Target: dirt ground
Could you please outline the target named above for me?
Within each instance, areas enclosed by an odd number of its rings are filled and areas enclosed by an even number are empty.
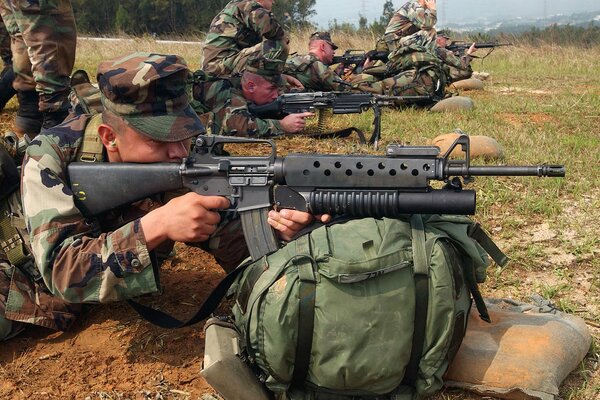
[[[0,351],[0,399],[196,399],[213,392],[199,374],[204,346],[202,324],[174,331],[157,328],[139,317],[135,311],[126,304],[90,307],[85,314],[68,333],[59,333],[39,328],[31,329],[14,339],[2,344]],[[200,250],[180,246],[174,259],[166,264],[162,274],[164,293],[160,296],[150,296],[140,301],[160,308],[182,318],[191,315],[224,274],[212,258]],[[197,294],[190,299],[189,293]]]

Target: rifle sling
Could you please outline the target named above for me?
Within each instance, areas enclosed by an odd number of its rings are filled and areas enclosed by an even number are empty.
[[[145,319],[155,325],[168,329],[177,329],[189,326],[208,318],[212,313],[216,309],[234,281],[246,268],[251,262],[245,262],[239,266],[234,270],[224,277],[212,291],[200,307],[192,317],[185,321],[180,321],[171,315],[164,312],[142,304],[132,300],[127,300],[128,304]]]

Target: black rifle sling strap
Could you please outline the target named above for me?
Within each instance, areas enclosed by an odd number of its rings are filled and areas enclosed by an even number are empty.
[[[194,315],[186,321],[181,321],[170,315],[161,311],[139,303],[132,300],[127,300],[128,304],[146,320],[160,327],[170,329],[176,329],[186,327],[201,321],[209,317],[218,306],[227,293],[228,290],[235,280],[251,263],[247,262],[238,267],[223,278],[213,290]]]

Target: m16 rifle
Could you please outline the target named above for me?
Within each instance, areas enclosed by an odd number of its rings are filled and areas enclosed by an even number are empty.
[[[452,43],[446,46],[446,49],[461,55],[465,53],[469,49],[473,43],[470,43],[462,41],[453,41]],[[489,53],[483,58],[488,56],[495,48],[499,47],[508,46],[512,46],[512,43],[485,42],[475,42],[475,47],[478,49],[490,49]]]
[[[264,105],[248,104],[248,111],[257,117],[265,119],[281,119],[290,114],[306,112],[313,112],[319,109],[331,109],[334,114],[360,113],[372,108],[374,113],[373,131],[368,143],[377,148],[381,135],[381,107],[395,107],[431,101],[431,96],[389,96],[366,93],[326,92],[307,92],[305,93],[288,93],[280,95],[277,99],[270,103]]]
[[[463,189],[462,184],[469,181],[475,176],[518,176],[563,177],[566,172],[563,165],[508,166],[474,166],[470,164],[470,144],[468,136],[462,134],[442,157],[436,146],[406,146],[394,144],[388,146],[385,156],[317,154],[293,154],[277,158],[274,141],[259,139],[199,135],[188,157],[181,163],[71,163],[68,167],[68,176],[77,205],[85,216],[92,217],[117,207],[128,204],[155,194],[186,188],[202,195],[225,196],[231,201],[231,208],[239,212],[244,233],[251,257],[255,260],[278,249],[278,241],[267,220],[268,210],[287,208],[318,214],[341,215],[351,217],[397,217],[408,214],[446,214],[469,215],[476,213],[476,191]],[[231,156],[222,154],[228,144],[239,150],[239,145],[267,146],[269,153],[262,156]],[[459,146],[464,156],[461,160],[450,159],[450,153]],[[441,190],[430,187],[430,181],[443,181],[447,183]]]

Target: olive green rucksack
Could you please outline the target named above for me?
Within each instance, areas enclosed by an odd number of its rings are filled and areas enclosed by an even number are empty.
[[[363,219],[322,227],[290,243],[285,247],[247,267],[231,288],[234,298],[233,319],[240,336],[239,353],[257,373],[260,380],[280,399],[399,399],[431,394],[442,386],[442,377],[459,347],[465,332],[472,294],[478,304],[483,302],[476,283],[484,281],[488,260],[487,253],[472,236],[477,236],[501,254],[476,223],[463,216],[416,215],[403,219]],[[485,308],[478,306],[483,319],[488,318]]]

